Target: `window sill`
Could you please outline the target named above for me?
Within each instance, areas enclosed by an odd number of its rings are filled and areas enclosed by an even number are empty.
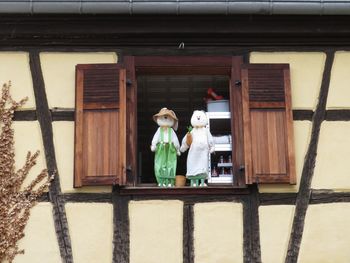
[[[144,186],[140,185],[135,187],[130,186],[124,187],[120,187],[119,191],[121,195],[231,195],[248,194],[249,192],[246,186],[240,187],[234,186],[219,186],[197,187],[181,187],[165,188],[154,186],[148,186],[150,185]]]

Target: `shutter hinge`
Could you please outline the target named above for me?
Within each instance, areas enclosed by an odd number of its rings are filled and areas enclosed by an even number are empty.
[[[241,81],[240,80],[236,80],[235,82],[235,86],[241,86]]]
[[[126,86],[130,87],[132,84],[132,83],[131,79],[127,79],[126,82]]]
[[[126,173],[124,174],[126,174],[126,178],[127,182],[130,181],[132,181],[132,167],[131,165],[127,165],[125,169]]]
[[[245,170],[245,166],[244,165],[240,165],[239,167],[239,171],[243,172]]]

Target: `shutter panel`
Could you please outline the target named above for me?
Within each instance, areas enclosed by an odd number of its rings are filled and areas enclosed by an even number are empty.
[[[290,73],[288,64],[249,64],[242,67],[242,93],[243,115],[244,143],[245,166],[246,180],[247,184],[256,183],[287,183],[296,184],[295,169],[295,163],[293,133],[293,121],[291,103]]]
[[[89,65],[76,65],[76,102],[75,125],[75,164],[74,187],[94,185],[112,185],[117,184],[121,185],[125,184],[126,148],[126,71],[117,64],[89,64]]]

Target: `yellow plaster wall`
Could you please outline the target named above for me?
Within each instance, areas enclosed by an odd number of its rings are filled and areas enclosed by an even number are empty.
[[[75,108],[75,68],[76,64],[106,63],[117,63],[117,54],[112,52],[76,53],[43,52],[40,55],[42,69],[46,90],[48,102],[50,108],[56,107],[69,108]]]
[[[252,52],[250,55],[250,63],[286,63],[290,64],[291,74],[292,100],[292,105],[293,109],[307,109],[314,110],[316,106],[322,79],[326,54],[321,52]]]
[[[130,231],[130,263],[182,263],[183,255],[183,203],[179,201],[131,201],[129,205]]]
[[[113,240],[113,207],[111,204],[91,203],[68,203],[65,205],[72,246],[73,257],[74,263],[112,263],[113,248],[112,244]]]
[[[11,94],[14,100],[18,101],[24,97],[28,97],[28,100],[22,109],[35,108],[35,101],[33,87],[32,78],[29,63],[29,54],[25,52],[0,52],[0,84],[2,88],[3,83],[7,83],[10,79],[12,83]]]
[[[287,251],[290,234],[293,220],[294,212],[294,206],[290,205],[276,205],[272,206],[260,206],[259,209],[260,231],[260,236],[261,254],[262,262],[273,263],[283,263],[285,259]]]
[[[282,184],[259,184],[259,192],[298,192],[300,181],[302,171],[304,162],[305,155],[307,151],[310,140],[311,134],[311,121],[293,121],[294,131],[294,137],[295,153],[296,169],[297,183],[296,185]]]
[[[14,263],[36,263],[40,262],[61,263],[61,260],[58,243],[54,226],[52,210],[52,204],[45,202],[41,202],[34,207],[31,211],[31,214],[27,225],[25,229],[25,237],[19,241],[19,248],[25,250],[25,254],[16,256]]]
[[[37,164],[31,169],[27,178],[24,182],[25,185],[29,184],[42,170],[46,168],[45,154],[42,139],[41,131],[40,126],[38,121],[14,121],[13,124],[14,133],[14,137],[15,157],[15,162],[16,170],[22,168],[25,162],[28,151],[30,151],[34,154],[39,149],[40,153],[37,159]]]
[[[194,237],[195,263],[214,263],[243,262],[243,211],[242,204],[238,203],[227,203],[223,202],[215,203],[210,203],[194,204]]]
[[[346,263],[350,262],[350,251],[349,247],[350,241],[350,230],[349,226],[350,210],[350,203],[334,203],[332,204],[328,204],[310,205],[307,211],[305,224],[298,262],[301,263],[308,263],[312,262],[319,263]]]
[[[74,172],[74,121],[58,121],[52,123],[53,127],[53,135],[55,150],[58,172],[59,172],[61,189],[63,193],[82,192],[111,192],[111,187],[107,186],[86,187],[76,188],[76,190],[73,186]]]
[[[349,163],[350,157],[350,122],[335,121],[333,122],[325,121],[322,123],[318,147],[318,151],[313,179],[312,182],[312,188],[321,189],[333,189],[339,191],[350,191],[350,167]]]
[[[350,52],[340,51],[335,53],[334,63],[333,63],[330,82],[329,91],[327,102],[327,108],[329,109],[350,108]]]

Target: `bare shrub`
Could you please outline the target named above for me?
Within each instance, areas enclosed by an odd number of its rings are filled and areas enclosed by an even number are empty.
[[[14,131],[12,127],[14,111],[25,104],[27,97],[17,102],[12,99],[10,93],[10,89],[11,83],[3,84],[0,102],[0,194],[0,262],[6,261],[12,262],[16,255],[25,252],[18,249],[18,241],[24,237],[24,229],[29,218],[31,208],[35,205],[37,200],[48,188],[53,177],[49,177],[47,170],[43,170],[29,185],[23,186],[24,182],[30,170],[36,163],[39,151],[34,153],[28,152],[24,166],[16,171],[15,164],[14,141]]]

